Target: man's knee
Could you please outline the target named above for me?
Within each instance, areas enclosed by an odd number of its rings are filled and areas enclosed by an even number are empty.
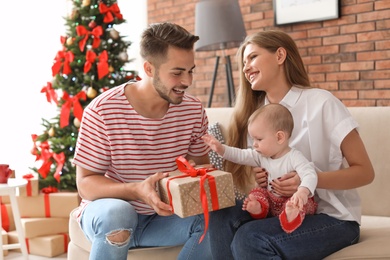
[[[130,230],[127,230],[123,229],[121,230],[117,230],[113,231],[106,235],[106,240],[111,244],[119,246],[127,244],[130,238],[131,233]]]

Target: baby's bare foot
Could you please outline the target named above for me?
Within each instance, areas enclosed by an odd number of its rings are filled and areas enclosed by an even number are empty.
[[[299,208],[295,205],[289,200],[288,200],[286,204],[285,209],[287,220],[289,222],[291,222],[298,216],[299,212]]]
[[[254,214],[256,215],[261,214],[262,210],[261,204],[259,203],[253,194],[249,194],[249,197],[246,198],[243,205],[243,209],[248,211],[249,213]]]

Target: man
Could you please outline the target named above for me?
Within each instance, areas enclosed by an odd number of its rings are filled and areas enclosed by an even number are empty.
[[[91,102],[84,112],[74,159],[77,170],[77,184],[79,193],[83,200],[80,206],[78,218],[82,229],[92,244],[90,259],[127,259],[128,248],[141,247],[184,245],[178,259],[211,259],[208,236],[199,244],[199,240],[204,230],[204,223],[202,215],[185,218],[181,218],[173,214],[171,206],[162,202],[156,191],[156,185],[159,180],[167,176],[167,172],[177,169],[175,158],[182,156],[196,164],[209,164],[208,148],[200,137],[207,132],[208,120],[201,102],[185,92],[192,82],[195,65],[193,45],[199,39],[180,26],[170,23],[151,24],[143,33],[140,45],[145,77],[137,82],[130,82],[106,91]]]

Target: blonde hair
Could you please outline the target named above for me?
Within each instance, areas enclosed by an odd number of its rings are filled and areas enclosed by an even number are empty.
[[[281,47],[286,50],[286,59],[283,65],[286,79],[291,86],[306,88],[310,88],[310,82],[297,46],[292,38],[285,32],[277,30],[269,30],[267,31],[262,31],[246,37],[237,52],[237,59],[239,67],[240,78],[240,82],[234,106],[234,109],[228,131],[229,131],[226,143],[230,146],[242,148],[247,148],[247,120],[254,111],[263,105],[266,93],[263,91],[255,91],[251,89],[251,84],[247,81],[243,72],[243,54],[248,44],[253,44],[265,49],[274,54]],[[235,164],[231,162],[225,161],[224,166],[226,171],[233,173],[233,179],[237,188],[241,191],[244,191],[248,184],[253,183],[254,176],[251,175],[251,167]]]
[[[251,125],[257,118],[262,117],[266,120],[267,124],[276,132],[281,130],[287,134],[287,138],[291,137],[294,125],[293,117],[291,113],[287,108],[282,105],[278,104],[268,104],[263,106],[258,109],[249,117],[248,121],[248,125]]]

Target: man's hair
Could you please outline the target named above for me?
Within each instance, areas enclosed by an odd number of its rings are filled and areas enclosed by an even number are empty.
[[[140,44],[140,53],[143,59],[151,61],[158,64],[164,61],[166,58],[169,46],[177,47],[178,48],[188,50],[192,50],[195,42],[199,40],[199,37],[194,35],[190,33],[184,28],[176,24],[167,22],[157,23],[150,24],[148,28],[143,32]]]
[[[259,108],[249,117],[248,121],[248,125],[252,123],[254,120],[260,116],[264,117],[268,124],[276,131],[282,131],[288,134],[290,138],[294,127],[294,123],[292,114],[287,108],[282,105],[275,103],[270,103]]]

